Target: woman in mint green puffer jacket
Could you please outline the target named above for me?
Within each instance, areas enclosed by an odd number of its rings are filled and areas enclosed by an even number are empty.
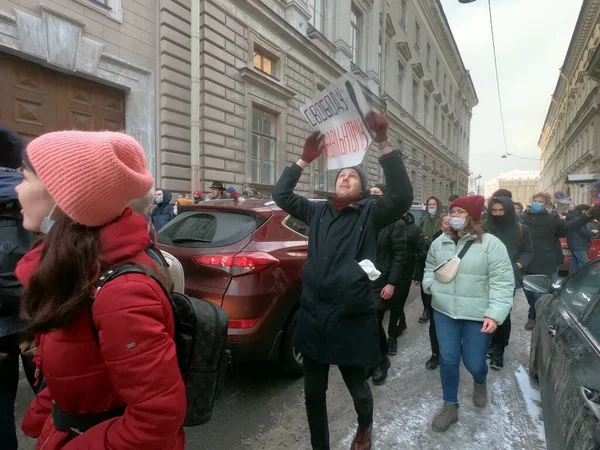
[[[485,199],[480,196],[466,196],[456,200],[449,206],[451,231],[442,235],[433,242],[429,250],[422,286],[425,292],[432,295],[432,305],[440,352],[440,373],[443,391],[444,406],[434,419],[432,425],[434,431],[443,432],[458,420],[458,393],[461,359],[474,380],[473,402],[475,406],[484,407],[487,403],[487,390],[486,383],[488,370],[486,353],[496,328],[506,319],[512,306],[515,287],[513,268],[505,245],[495,236],[483,233],[480,221]],[[473,242],[460,263],[457,275],[452,281],[445,283],[436,279],[434,268],[458,254],[469,241]]]
[[[460,264],[459,271],[451,283],[442,283],[436,279],[433,271],[436,266],[453,257],[461,251],[466,242],[476,239],[476,235],[469,233],[461,238],[456,245],[450,235],[444,234],[432,243],[428,254],[423,282],[424,291],[433,295],[432,305],[435,310],[454,319],[458,319],[483,322],[486,317],[493,319],[498,325],[503,323],[512,307],[515,286],[511,263],[505,245],[497,238],[490,234],[483,235],[482,242],[475,242],[470,248]]]

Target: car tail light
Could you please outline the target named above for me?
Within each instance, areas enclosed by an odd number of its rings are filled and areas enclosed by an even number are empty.
[[[252,328],[258,323],[259,319],[230,319],[228,323],[229,328],[232,329],[248,329]]]
[[[268,267],[279,263],[278,259],[266,253],[258,252],[247,252],[249,253],[206,255],[201,255],[194,257],[195,262],[200,265],[224,271],[233,276],[237,276],[264,269]]]

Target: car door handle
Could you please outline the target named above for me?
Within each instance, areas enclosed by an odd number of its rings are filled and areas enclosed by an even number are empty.
[[[584,386],[578,386],[578,394],[585,407],[592,415],[596,420],[596,421],[600,422],[600,403],[597,402],[600,401],[600,393],[589,389]]]
[[[555,337],[557,333],[557,329],[556,326],[552,325],[549,325],[547,331],[549,335],[553,338]]]

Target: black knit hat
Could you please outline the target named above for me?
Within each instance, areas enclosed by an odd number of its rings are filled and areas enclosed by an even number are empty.
[[[24,146],[22,141],[17,135],[6,128],[0,126],[0,166],[12,169],[17,169],[21,167],[23,162],[23,154]]]
[[[339,176],[343,170],[347,169],[351,169],[356,171],[359,175],[361,182],[361,191],[368,191],[368,183],[367,178],[363,170],[360,166],[354,166],[352,167],[344,168],[339,171],[337,176],[336,179],[336,184],[339,177]]]

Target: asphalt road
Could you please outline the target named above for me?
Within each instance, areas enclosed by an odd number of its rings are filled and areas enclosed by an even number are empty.
[[[441,404],[441,389],[438,371],[429,372],[423,367],[430,354],[427,326],[419,324],[417,320],[422,310],[418,289],[413,289],[406,308],[408,329],[399,340],[399,354],[392,358],[392,368],[385,386],[373,386],[375,405],[374,449],[449,449],[474,450],[545,449],[543,425],[537,389],[531,385],[526,372],[530,334],[523,329],[527,310],[525,296],[519,291],[512,314],[513,322],[512,340],[506,355],[506,368],[501,372],[491,372],[488,382],[490,393],[490,405],[483,409],[476,409],[470,400],[472,380],[464,368],[461,374],[461,404],[459,422],[443,435],[432,432],[430,425],[431,419]],[[302,379],[289,379],[275,367],[268,364],[248,364],[234,367],[234,378],[228,385],[214,412],[212,420],[206,425],[186,430],[186,448],[194,450],[270,450],[310,448],[303,402]],[[345,388],[338,370],[332,368],[328,398],[332,449],[349,449],[356,425],[356,421],[351,399]],[[26,382],[22,380],[16,408],[19,423],[31,398]],[[21,449],[34,449],[32,441],[22,436]]]

